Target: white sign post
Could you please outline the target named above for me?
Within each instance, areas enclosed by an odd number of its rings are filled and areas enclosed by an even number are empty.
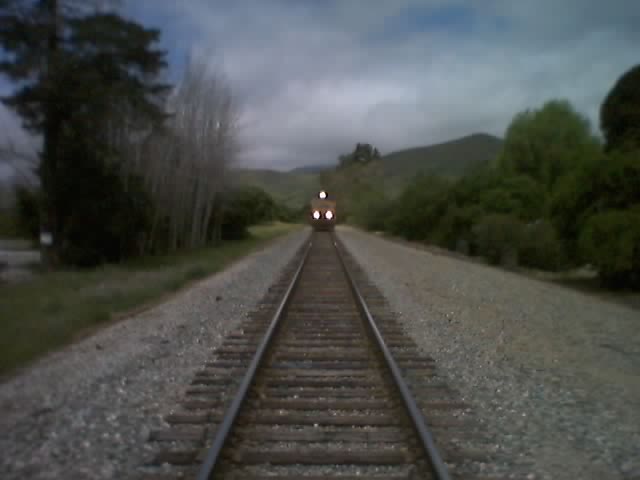
[[[53,243],[53,237],[51,233],[49,232],[41,232],[40,235],[40,241],[41,245],[46,246],[51,246]]]

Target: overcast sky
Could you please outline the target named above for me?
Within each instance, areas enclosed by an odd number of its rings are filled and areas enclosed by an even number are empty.
[[[357,141],[374,143],[384,153],[397,149],[444,141],[476,132],[485,132],[501,136],[515,112],[536,107],[551,98],[567,98],[597,126],[599,104],[618,76],[640,60],[637,48],[640,42],[640,2],[633,0],[299,0],[124,0],[124,14],[163,31],[162,46],[169,50],[172,77],[177,79],[187,54],[196,47],[227,75],[241,104],[243,150],[241,163],[255,167],[285,169],[303,165],[334,162],[338,154],[351,150]]]

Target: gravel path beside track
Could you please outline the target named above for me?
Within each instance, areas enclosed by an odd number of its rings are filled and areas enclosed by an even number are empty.
[[[287,236],[263,250],[244,258],[225,271],[206,279],[167,302],[139,315],[106,328],[90,338],[48,356],[28,370],[0,386],[0,476],[3,480],[22,479],[124,479],[149,458],[148,430],[163,426],[162,416],[175,406],[189,379],[210,355],[210,351],[220,343],[224,334],[246,316],[254,307],[309,233],[305,230]]]
[[[423,350],[433,356],[450,381],[473,406],[493,438],[510,457],[530,466],[530,479],[640,479],[640,315],[637,311],[570,290],[489,267],[434,254],[401,245],[346,227],[339,227],[339,234],[352,254],[382,291],[412,336]]]

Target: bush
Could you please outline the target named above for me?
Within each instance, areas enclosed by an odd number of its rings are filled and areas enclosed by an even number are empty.
[[[495,186],[484,191],[479,196],[479,203],[485,212],[512,215],[517,217],[525,221],[540,218],[544,213],[546,201],[546,193],[543,187],[530,177],[526,175],[511,176],[502,177],[497,181]]]
[[[301,208],[294,208],[287,205],[279,203],[275,205],[275,219],[282,222],[293,223],[300,222],[304,218],[304,214],[301,210]],[[305,214],[307,210],[305,206],[304,210]]]
[[[640,288],[640,205],[632,210],[612,210],[594,215],[588,219],[580,234],[579,241],[579,247],[584,258],[598,269],[600,279],[604,285],[616,288],[630,287],[635,288]]]
[[[33,191],[24,187],[16,187],[16,215],[17,227],[20,232],[26,235],[32,240],[37,241],[39,237],[40,229],[40,211],[41,193],[38,191]]]
[[[444,179],[435,176],[429,175],[417,179],[409,185],[392,206],[392,212],[388,223],[390,231],[394,234],[402,236],[409,240],[427,240],[433,232],[438,221],[446,210],[448,202],[448,193],[450,186],[449,182]]]
[[[525,226],[519,253],[519,260],[521,264],[529,267],[552,271],[557,271],[565,265],[563,250],[562,244],[553,225],[547,220],[541,219]]]
[[[620,76],[610,90],[601,106],[600,113],[601,128],[605,136],[607,150],[640,148],[640,130],[638,126],[640,122],[640,65],[636,65]]]
[[[237,198],[237,194],[231,193],[223,200],[222,215],[222,219],[220,229],[220,236],[221,240],[239,240],[247,237],[249,233],[248,228],[251,224],[251,214],[242,201]]]
[[[516,218],[510,215],[498,214],[491,214],[482,218],[479,222],[475,224],[472,230],[473,234],[473,243],[478,254],[484,256],[492,264],[512,265],[517,262],[517,256],[522,243],[523,233],[523,224]]]
[[[455,205],[449,205],[445,213],[440,219],[436,226],[434,231],[431,236],[432,241],[442,247],[452,250],[456,250],[466,254],[470,253],[468,248],[472,242],[472,227],[485,213],[480,206],[471,206],[459,207]]]
[[[507,130],[498,163],[501,172],[510,175],[527,175],[550,190],[558,179],[574,169],[578,165],[588,160],[600,151],[600,145],[592,135],[588,119],[574,109],[569,102],[562,100],[553,100],[545,103],[540,109],[521,112],[514,117]]]
[[[285,218],[296,215],[294,210],[284,210],[284,207],[277,205],[271,196],[259,188],[255,187],[243,187],[226,193],[223,199],[221,230],[221,240],[236,240],[248,237],[248,227],[255,224],[275,220],[284,214]]]
[[[566,252],[575,263],[585,260],[579,256],[578,239],[586,221],[594,215],[611,210],[622,211],[640,203],[640,150],[622,152],[613,152],[596,161],[585,164],[559,181],[551,203],[551,214],[555,227],[566,246]]]
[[[359,210],[356,222],[366,229],[372,231],[384,231],[387,229],[390,215],[393,209],[393,206],[389,200],[381,193],[377,193],[373,195],[369,195],[365,206],[363,205]]]
[[[63,240],[59,246],[60,258],[64,263],[84,267],[91,267],[107,262],[116,262],[141,254],[145,234],[149,231],[152,217],[151,202],[139,177],[130,177],[126,184],[116,165],[104,163],[98,159],[85,158],[83,162],[76,162],[75,174],[66,180],[64,185],[68,186],[69,195],[62,198],[60,212],[65,214],[60,219],[60,236]]]

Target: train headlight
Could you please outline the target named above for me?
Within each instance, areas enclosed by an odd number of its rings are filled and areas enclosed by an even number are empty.
[[[320,191],[318,195],[320,199],[326,199],[327,197],[327,193],[324,191]]]
[[[317,210],[315,211],[314,211],[312,215],[315,220],[316,220],[320,219],[321,215],[319,211]]]
[[[325,217],[327,220],[331,220],[333,218],[333,214],[332,211],[329,210],[325,212]]]

